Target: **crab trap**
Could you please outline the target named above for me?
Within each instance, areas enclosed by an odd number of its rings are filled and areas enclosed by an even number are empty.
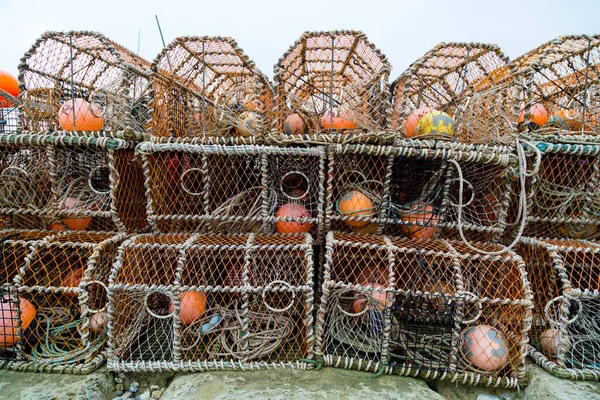
[[[6,134],[15,133],[17,129],[18,123],[18,101],[17,97],[12,96],[11,94],[0,89],[0,134]]]
[[[522,238],[517,250],[525,261],[534,297],[533,324],[530,334],[530,354],[537,363],[556,376],[576,380],[599,380],[600,374],[600,245],[595,242],[580,240],[542,240],[530,238]]]
[[[15,134],[11,135],[0,135],[0,214],[4,216],[2,222],[5,227],[24,229],[38,229],[136,232],[147,227],[142,166],[133,160],[135,143],[119,139],[65,135],[60,136]]]
[[[106,309],[108,276],[116,255],[119,243],[123,240],[124,234],[4,230],[0,234],[0,250],[2,254],[2,269],[0,331],[0,367],[20,371],[84,374],[91,372],[105,362],[104,349],[108,338],[107,333],[108,315]]]
[[[137,147],[143,161],[148,197],[148,217],[152,229],[165,233],[184,232],[219,233],[266,233],[295,234],[310,232],[318,240],[323,229],[325,149],[321,147],[303,148],[291,148],[247,145],[231,146],[144,142]]]
[[[524,84],[525,92],[522,108],[518,121],[523,136],[543,141],[560,141],[573,143],[597,141],[600,134],[600,35],[591,36],[583,35],[570,35],[556,38],[525,54],[513,61],[518,75]]]
[[[308,234],[293,236],[259,235],[181,235],[138,235],[123,243],[111,275],[109,287],[109,369],[117,371],[199,371],[229,369],[250,370],[280,368],[306,369],[313,354],[313,270],[312,237]]]
[[[20,96],[20,130],[33,132],[50,131],[64,131],[77,135],[109,136],[130,139],[141,139],[144,135],[148,119],[149,89],[151,72],[150,63],[100,34],[88,31],[71,31],[67,32],[47,32],[43,34],[21,60],[19,67],[19,79],[22,92]]]
[[[386,236],[365,236],[330,232],[327,237],[323,292],[317,318],[315,349],[315,358],[322,358],[326,366],[445,380],[461,383],[494,386],[517,387],[525,378],[525,360],[531,319],[532,297],[522,259],[510,251],[494,256],[473,253],[459,241],[435,240],[393,239]],[[497,245],[477,243],[488,252],[496,252],[501,248]]]
[[[386,58],[360,31],[305,32],[286,52],[275,67],[275,117],[271,140],[280,143],[368,142],[382,144],[393,142],[393,137],[387,129],[392,110],[388,80],[391,67]]]
[[[263,139],[263,134],[270,130],[272,115],[274,94],[270,81],[244,53],[233,39],[226,37],[179,37],[160,52],[152,66],[153,73],[152,84],[152,107],[150,127],[151,135],[157,140],[182,139],[190,142],[207,144],[256,143]]]
[[[391,126],[403,138],[436,139],[472,143],[496,143],[505,144],[511,140],[511,135],[516,129],[516,121],[519,109],[518,95],[522,94],[512,66],[508,59],[496,45],[477,43],[441,43],[417,60],[391,84],[394,107]]]
[[[351,232],[365,234],[385,234],[421,239],[454,236],[462,234],[470,239],[489,240],[502,235],[506,227],[506,218],[510,200],[513,160],[508,147],[476,147],[455,143],[443,142],[411,141],[395,146],[340,145],[328,147],[328,159],[325,231]]]

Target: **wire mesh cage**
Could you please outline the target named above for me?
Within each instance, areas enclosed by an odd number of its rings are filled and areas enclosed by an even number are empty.
[[[392,91],[394,107],[392,118],[392,129],[400,134],[401,138],[433,138],[470,143],[507,143],[516,129],[516,122],[520,103],[517,96],[523,92],[518,89],[520,80],[515,79],[514,67],[510,63],[508,59],[496,45],[477,43],[453,43],[440,43],[416,61],[392,83]]]
[[[541,140],[587,141],[600,134],[600,35],[591,36],[583,35],[569,35],[559,37],[546,43],[514,60],[515,67],[522,78],[525,88],[525,94],[519,121],[523,135]]]
[[[461,230],[466,238],[491,240],[502,235],[508,225],[506,219],[510,201],[513,165],[509,147],[473,147],[457,143],[413,141],[394,146],[339,145],[328,147],[328,157],[326,211],[325,231],[350,232],[368,234],[385,234],[421,239],[460,235]]]
[[[119,371],[154,371],[177,370],[198,371],[228,369],[307,368],[313,355],[313,270],[312,237],[308,234],[293,236],[257,235],[141,235],[133,237],[122,245],[110,279],[109,290],[109,369]]]
[[[309,232],[319,239],[323,226],[325,149],[321,147],[303,148],[291,148],[247,145],[231,146],[144,142],[137,147],[142,156],[148,197],[148,216],[151,227],[156,231],[167,233],[180,232],[224,233],[266,233],[294,234]]]
[[[35,228],[60,230],[64,229],[77,230],[136,232],[148,227],[145,211],[145,197],[142,165],[134,161],[134,143],[125,140],[94,137],[61,136],[16,134],[12,135],[0,135],[0,215],[4,216],[2,222],[6,227],[25,229]]]
[[[24,371],[82,374],[92,372],[105,361],[104,350],[107,340],[108,315],[106,309],[108,276],[116,255],[119,243],[123,240],[124,234],[33,231],[3,231],[1,235],[2,267],[3,273],[0,328],[0,353],[3,359],[2,368]]]
[[[156,139],[180,138],[190,142],[210,144],[253,143],[262,140],[262,135],[270,129],[272,117],[274,93],[270,81],[246,55],[232,38],[203,36],[204,37],[179,37],[161,51],[154,61],[153,66],[152,91],[151,134]]]
[[[18,125],[18,109],[19,99],[14,95],[18,95],[18,87],[7,88],[13,93],[10,93],[0,88],[0,134],[12,133],[16,132]],[[16,85],[16,78],[5,74],[7,81],[10,80],[9,85]]]
[[[600,330],[598,319],[600,313],[600,246],[595,242],[580,240],[542,240],[530,238],[522,238],[517,251],[525,260],[534,296],[533,323],[530,334],[531,342],[529,349],[530,354],[537,363],[558,377],[579,380],[597,380],[600,376]]]
[[[281,58],[275,68],[275,116],[272,140],[279,142],[301,143],[312,142],[372,142],[384,144],[394,140],[387,130],[387,125],[391,115],[391,105],[388,79],[391,68],[385,56],[361,32],[344,30],[327,32],[305,32]]]
[[[131,139],[143,137],[148,119],[149,90],[151,71],[149,62],[98,33],[87,31],[72,31],[68,32],[45,32],[34,44],[21,60],[19,67],[19,79],[21,87],[20,128],[26,131],[64,131],[79,135],[104,135]]]
[[[346,234],[329,232],[327,238],[327,248],[322,299],[317,316],[315,354],[317,358],[322,357],[325,365],[349,369],[450,380],[462,383],[512,387],[518,386],[525,378],[525,358],[527,353],[528,333],[531,325],[532,295],[521,258],[511,251],[495,256],[484,256],[472,252],[460,242],[443,240],[420,240]],[[478,243],[490,253],[499,249],[497,245]]]

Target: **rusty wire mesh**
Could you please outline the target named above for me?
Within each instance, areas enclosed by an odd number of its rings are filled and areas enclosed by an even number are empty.
[[[472,252],[460,242],[443,240],[392,239],[386,236],[365,236],[330,232],[327,237],[327,251],[323,292],[317,318],[315,354],[324,358],[325,365],[351,369],[452,380],[463,383],[515,387],[525,378],[524,364],[531,321],[532,297],[522,259],[510,251],[498,256],[483,256]],[[499,250],[497,245],[478,243],[489,251]]]
[[[277,143],[344,142],[374,142],[382,144],[394,139],[386,129],[392,112],[391,107],[388,78],[391,68],[386,58],[360,31],[305,32],[281,58],[275,68],[275,117],[271,139]]]
[[[2,367],[22,371],[71,373],[76,374],[88,373],[99,367],[104,361],[104,350],[107,340],[108,315],[106,309],[108,276],[117,252],[118,245],[124,238],[123,234],[77,232],[13,231],[1,232],[2,269],[3,273],[2,284],[0,351],[3,358]]]
[[[38,229],[136,232],[147,227],[142,166],[134,160],[134,143],[118,139],[90,137],[15,134],[17,135],[0,135],[0,213],[3,217],[3,226],[23,229],[40,228]]]
[[[516,122],[519,104],[517,100],[519,79],[515,79],[514,70],[508,59],[496,45],[477,43],[441,43],[413,63],[392,85],[394,109],[392,117],[392,129],[397,132],[404,138],[415,138],[451,140],[467,143],[509,143],[516,128]],[[430,112],[435,111],[447,114],[448,120]]]
[[[307,368],[306,359],[313,359],[313,269],[312,238],[307,234],[301,236],[245,235],[180,235],[141,235],[133,237],[122,245],[111,275],[109,289],[109,369],[121,371],[207,370],[226,369]]]
[[[20,97],[20,128],[26,131],[65,131],[81,135],[101,135],[140,139],[144,135],[148,118],[149,88],[151,71],[150,63],[99,33],[87,31],[72,31],[68,32],[45,32],[24,55],[19,66],[19,79],[22,90]]]
[[[309,232],[318,239],[323,229],[325,149],[321,147],[305,148],[288,148],[264,146],[226,146],[144,142],[137,148],[142,155],[148,199],[148,218],[153,230],[167,233],[180,232],[224,233],[272,233],[293,234]]]
[[[597,319],[600,314],[600,245],[594,242],[579,240],[541,240],[530,238],[523,238],[517,250],[525,261],[534,297],[533,324],[530,335],[530,354],[536,362],[555,375],[562,378],[588,380],[597,380],[600,376],[600,327]]]

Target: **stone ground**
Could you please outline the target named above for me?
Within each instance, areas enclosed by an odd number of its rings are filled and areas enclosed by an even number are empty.
[[[438,382],[425,382],[417,379],[394,376],[384,376],[373,379],[373,375],[351,371],[328,369],[307,372],[295,371],[219,372],[187,374],[182,373],[140,374],[112,374],[104,368],[88,376],[77,376],[50,374],[36,374],[0,371],[0,399],[31,400],[69,400],[156,399],[169,400],[214,399],[369,399],[384,400],[388,399],[509,400],[600,399],[600,382],[574,382],[553,377],[537,366],[529,365],[528,370],[530,385],[522,391],[497,390]],[[124,389],[116,393],[114,389]],[[129,387],[135,392],[130,394]]]

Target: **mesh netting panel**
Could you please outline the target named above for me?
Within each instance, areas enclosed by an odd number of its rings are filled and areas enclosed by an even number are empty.
[[[517,251],[525,260],[534,296],[534,321],[531,331],[531,343],[530,352],[536,362],[557,376],[564,378],[597,380],[600,376],[600,320],[600,246],[595,242],[576,240],[540,240],[524,237]]]
[[[0,103],[0,134],[13,133],[17,131],[18,125],[18,120],[19,112],[17,107],[18,103],[17,99],[13,97],[6,92],[0,89],[0,99],[4,99]]]
[[[317,319],[315,353],[323,357],[326,365],[369,371],[455,380],[465,383],[516,387],[525,377],[524,361],[527,351],[527,333],[531,324],[531,293],[521,258],[509,251],[501,256],[485,257],[471,251],[459,241],[392,239],[386,236],[367,236],[328,233],[323,293]],[[491,244],[477,243],[487,251],[497,251],[499,247]]]
[[[160,144],[144,143],[138,147],[143,159],[149,202],[149,220],[154,229],[163,232],[244,233],[252,232],[269,233],[297,233],[308,232],[317,237],[321,235],[323,217],[325,152],[322,147],[306,148],[282,148],[258,146],[213,146],[164,143]]]
[[[309,235],[292,237],[243,235],[139,235],[124,243],[113,271],[109,288],[110,306],[110,349],[109,368],[114,370],[141,371],[187,370],[192,371],[221,369],[306,368],[305,358],[312,358],[313,265],[312,239]]]
[[[151,123],[151,132],[154,137],[165,138],[184,138],[194,142],[209,143],[249,142],[254,143],[256,138],[270,129],[273,106],[273,90],[268,79],[244,53],[233,39],[225,37],[206,37],[180,37],[163,49],[153,62],[153,93]]]
[[[27,131],[73,131],[83,135],[100,131],[105,135],[128,137],[141,137],[145,131],[148,116],[150,73],[150,63],[98,33],[86,31],[73,31],[69,32],[45,32],[23,57],[19,66],[19,80],[23,90],[20,96],[21,105],[20,122],[21,128]]]
[[[486,143],[497,142],[504,143],[511,140],[509,135],[515,129],[519,103],[515,100],[517,92],[515,83],[514,71],[507,58],[497,46],[478,43],[441,43],[416,61],[393,83],[394,110],[392,118],[392,128],[406,138],[417,137],[455,140],[466,143]],[[434,111],[446,113],[446,118],[438,114],[429,114]]]
[[[384,142],[392,140],[392,136],[386,133],[391,111],[388,77],[391,68],[386,58],[374,45],[369,42],[363,33],[355,31],[334,31],[330,32],[307,32],[289,48],[275,67],[275,108],[274,134],[280,142],[302,142],[313,141],[324,142],[357,141]]]

